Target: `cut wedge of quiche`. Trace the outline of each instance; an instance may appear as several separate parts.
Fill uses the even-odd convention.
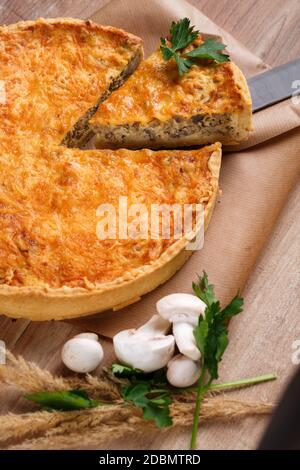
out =
[[[192,66],[189,72],[180,77],[178,73],[178,67],[174,59],[165,62],[160,49],[142,62],[134,74],[100,106],[89,123],[97,136],[96,146],[100,148],[114,147],[139,148],[174,148],[207,144],[219,141],[223,144],[236,144],[247,139],[252,126],[251,121],[252,108],[250,95],[245,78],[239,68],[232,61],[221,64],[206,61]],[[201,43],[201,39],[193,45]]]
[[[12,25],[0,27],[0,79],[5,86],[6,103],[0,104],[0,145],[2,149],[7,148],[12,152],[12,146],[17,147],[16,152],[25,145],[29,148],[37,144],[65,144],[69,146],[77,146],[84,143],[91,135],[86,122],[96,110],[99,103],[105,99],[113,89],[117,88],[136,67],[142,58],[143,52],[141,39],[120,29],[75,19],[59,18],[20,22]]]
[[[149,215],[153,204],[164,205],[202,204],[204,209],[204,224],[207,228],[218,192],[218,182],[221,159],[221,147],[219,143],[196,150],[157,151],[145,150],[89,150],[69,149],[63,146],[41,147],[39,151],[14,155],[1,153],[0,165],[0,312],[15,318],[23,317],[35,320],[61,319],[78,317],[129,304],[167,280],[177,271],[192,252],[186,249],[189,240],[187,236],[176,237],[170,231],[170,237],[128,237],[110,232],[108,237],[99,236],[98,225],[103,215],[99,209],[102,204],[118,217],[120,210],[120,197],[126,198],[128,208],[141,203]]]

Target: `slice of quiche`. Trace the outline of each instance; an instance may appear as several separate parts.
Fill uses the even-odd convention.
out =
[[[42,143],[58,144],[62,143],[72,146],[82,144],[91,135],[86,123],[96,110],[99,104],[132,73],[142,58],[143,52],[141,39],[122,30],[108,26],[103,26],[87,21],[63,18],[55,19],[40,19],[36,21],[27,21],[0,27],[0,78],[5,88],[6,102],[0,104],[0,145],[2,149],[6,147],[30,145]]]
[[[142,148],[176,148],[184,146],[201,145],[219,141],[223,144],[236,144],[247,139],[252,126],[251,121],[251,98],[245,78],[237,66],[232,62],[217,64],[207,61],[193,65],[187,73],[180,77],[175,59],[165,61],[160,49],[142,62],[134,74],[100,106],[89,123],[97,136],[96,146],[100,148],[115,147]],[[202,42],[200,38],[195,46]]]
[[[72,318],[98,312],[133,302],[168,279],[177,271],[192,252],[186,249],[189,239],[184,232],[180,237],[171,230],[168,237],[154,231],[145,225],[146,233],[127,232],[128,236],[124,235],[124,225],[119,216],[125,197],[128,210],[128,225],[133,223],[128,209],[142,206],[150,216],[152,205],[167,205],[202,204],[204,209],[204,224],[206,229],[210,219],[218,192],[218,182],[221,159],[221,147],[219,143],[197,150],[155,151],[148,150],[86,150],[72,149],[61,146],[43,147],[37,152],[26,152],[15,155],[2,153],[0,161],[0,313],[17,318],[21,317],[37,320]],[[98,228],[104,216],[103,209],[116,218],[106,236]]]

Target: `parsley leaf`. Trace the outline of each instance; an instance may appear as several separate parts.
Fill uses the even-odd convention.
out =
[[[218,366],[229,343],[227,323],[229,318],[241,312],[243,304],[243,299],[237,294],[226,307],[222,310],[220,303],[216,297],[214,291],[214,286],[208,283],[208,275],[204,272],[202,277],[198,277],[198,282],[193,284],[193,289],[195,293],[206,305],[204,316],[200,316],[198,324],[194,330],[194,335],[197,346],[201,353],[202,359],[202,369],[200,378],[198,383],[198,387],[192,435],[191,444],[191,449],[195,449],[198,428],[200,408],[203,397],[210,387],[212,381],[218,378]]]
[[[184,57],[176,53],[174,56],[176,63],[177,63],[179,75],[181,76],[188,71],[193,64],[192,60],[184,58]]]
[[[205,351],[206,337],[207,339],[208,331],[208,322],[205,320],[201,320],[203,321],[199,322],[198,327],[195,329],[194,334],[196,342],[196,344],[201,353],[201,355],[204,355]]]
[[[159,394],[152,390],[149,383],[140,383],[132,385],[126,385],[121,388],[123,398],[128,401],[133,403],[136,406],[142,408],[143,412],[143,416],[145,420],[154,420],[158,428],[168,427],[172,425],[172,419],[170,415],[169,407],[171,400],[169,393],[167,391]],[[153,398],[148,397],[153,394]]]
[[[203,59],[214,60],[215,62],[222,63],[230,61],[229,55],[224,53],[219,53],[227,47],[223,44],[213,39],[206,39],[203,44],[196,48],[186,54],[186,56],[190,58]]]
[[[198,283],[192,283],[192,286],[195,293],[206,305],[211,306],[212,304],[217,302],[217,299],[214,292],[214,286],[209,284],[208,279],[207,273],[203,271],[203,275],[202,277],[198,276]]]
[[[173,56],[175,52],[182,49],[186,47],[194,41],[199,35],[199,31],[193,31],[195,26],[190,26],[190,21],[188,18],[184,18],[177,22],[172,22],[170,30],[170,42],[171,48],[167,44],[166,38],[161,38],[161,51],[165,60],[169,60]]]
[[[204,316],[199,318],[198,326],[194,329],[194,334],[197,346],[201,352],[202,358],[202,365],[206,368],[210,375],[210,380],[218,379],[218,365],[228,345],[228,329],[226,324],[228,319],[242,311],[243,299],[237,294],[225,308],[221,309],[220,303],[217,299],[214,292],[214,286],[208,283],[208,275],[204,272],[202,277],[198,277],[198,283],[193,283],[193,289],[196,295],[207,305]]]
[[[82,390],[72,390],[70,391],[46,391],[30,394],[26,394],[25,398],[38,404],[42,405],[42,407],[51,410],[67,411],[85,409],[96,407],[100,405],[99,401],[90,399],[86,391]]]
[[[171,39],[172,49],[176,51],[185,48],[197,38],[199,34],[199,31],[194,31],[194,26],[190,26],[190,20],[186,17],[181,20],[177,22],[172,22],[170,30],[170,35]]]
[[[111,367],[111,371],[116,377],[129,379],[131,383],[148,383],[152,385],[159,386],[163,386],[167,384],[166,373],[165,369],[160,369],[156,371],[150,373],[146,373],[140,369],[136,369],[130,366],[126,366],[118,363],[113,363]]]
[[[143,417],[147,420],[154,420],[156,424],[159,428],[172,425],[172,421],[169,414],[169,405],[171,402],[170,390],[166,388],[167,384],[166,373],[165,369],[160,369],[150,373],[146,373],[138,369],[133,368],[129,366],[124,366],[120,364],[114,363],[111,368],[112,371],[115,376],[128,379],[129,383],[125,385],[121,386],[121,393],[123,398],[128,401],[131,401],[134,405],[143,409]]]
[[[236,315],[242,311],[243,301],[243,299],[239,297],[238,293],[227,306],[221,311],[221,315],[223,319],[230,318]]]
[[[161,38],[161,42],[160,49],[164,59],[167,61],[173,58],[177,64],[180,78],[185,73],[189,71],[190,67],[196,63],[197,59],[211,60],[220,63],[229,61],[229,55],[220,52],[227,46],[213,39],[208,39],[204,41],[204,43],[191,51],[186,53],[182,51],[196,40],[199,35],[199,31],[194,30],[194,26],[190,26],[190,21],[187,17],[177,22],[172,22],[168,41],[167,38]]]
[[[111,367],[112,373],[117,377],[125,378],[134,377],[140,374],[143,374],[143,371],[133,368],[130,366],[126,366],[121,364],[115,363],[113,363]]]

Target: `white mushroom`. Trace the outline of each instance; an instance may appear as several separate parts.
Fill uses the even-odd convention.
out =
[[[97,340],[99,339],[97,334],[93,333],[81,333],[77,335],[73,338],[85,338],[90,339],[95,341],[99,341]]]
[[[82,333],[67,341],[63,347],[61,355],[63,363],[71,370],[78,373],[87,373],[96,369],[103,359],[104,355],[102,346],[98,341],[98,336],[93,333]]]
[[[193,324],[180,322],[175,322],[173,325],[173,333],[175,340],[177,346],[180,352],[184,355],[195,361],[200,360],[201,354],[196,344],[194,336],[194,330],[195,326]]]
[[[200,364],[181,354],[178,354],[172,358],[169,362],[167,366],[167,380],[172,386],[182,388],[191,386],[198,380],[200,376],[201,370]]]
[[[179,351],[186,356],[195,361],[199,360],[201,356],[200,352],[196,345],[193,331],[198,322],[199,316],[204,314],[206,308],[206,304],[196,296],[184,293],[175,293],[164,297],[157,302],[157,311],[163,318],[173,323],[173,334]]]
[[[170,323],[162,318],[158,315],[154,315],[146,324],[137,329],[124,330],[115,335],[113,341],[115,353],[119,361],[124,364],[143,371],[147,373],[157,370],[166,366],[174,353],[175,345],[174,337],[166,334],[170,328]]]
[[[175,293],[166,296],[160,299],[157,303],[157,310],[160,316],[167,320],[171,322],[184,322],[191,323],[195,326],[197,325],[199,316],[204,313],[206,306],[204,302],[194,295],[185,293]]]

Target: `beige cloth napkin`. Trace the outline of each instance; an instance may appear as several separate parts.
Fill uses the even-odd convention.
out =
[[[204,270],[208,272],[209,278],[216,286],[217,293],[224,302],[236,293],[238,289],[243,289],[260,252],[271,232],[276,220],[300,174],[300,106],[293,105],[290,99],[282,103],[254,115],[255,130],[250,140],[239,148],[224,154],[222,166],[220,184],[222,191],[205,238],[204,247],[201,251],[195,252],[189,260],[174,277],[138,302],[117,312],[111,312],[75,321],[84,328],[95,331],[109,338],[119,330],[137,326],[145,322],[155,311],[155,303],[161,297],[172,292],[191,292],[191,282],[196,279],[196,275]],[[101,23],[121,27],[144,38],[146,56],[157,47],[160,36],[167,33],[171,22],[185,16],[191,18],[191,22],[203,33],[221,36],[227,45],[232,58],[241,68],[247,77],[260,73],[269,67],[226,32],[222,30],[195,8],[184,1],[152,0],[114,0],[93,15],[92,19]]]

